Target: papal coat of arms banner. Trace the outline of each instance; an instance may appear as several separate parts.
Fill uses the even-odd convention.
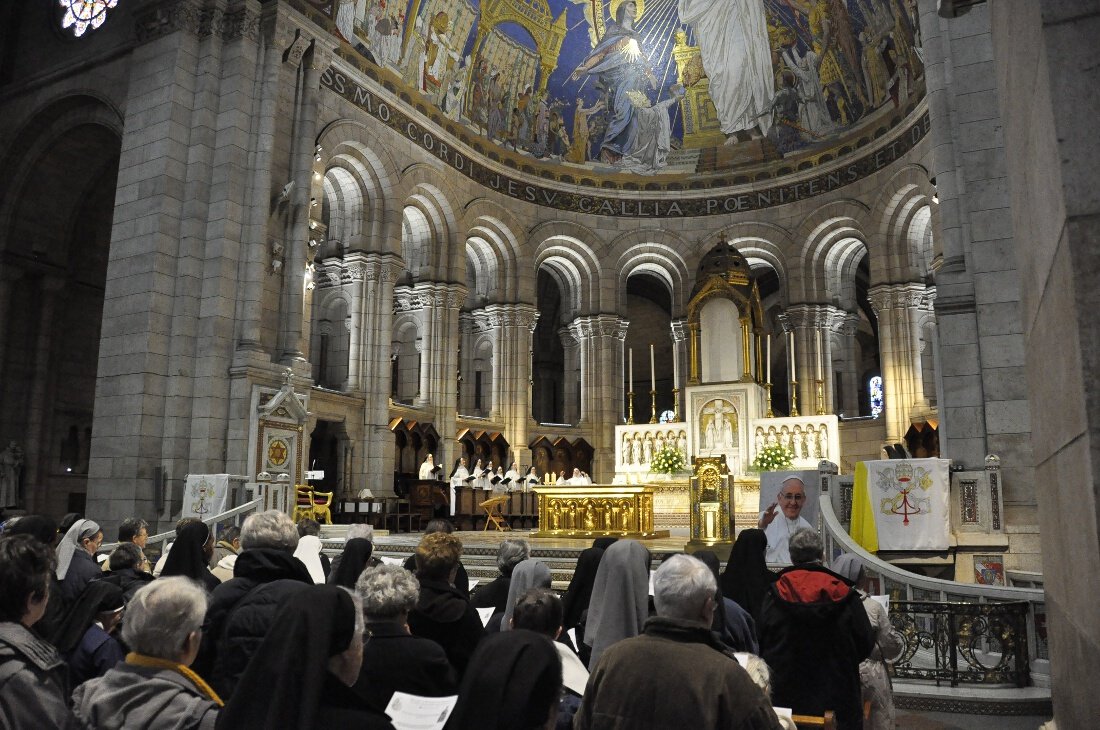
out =
[[[855,474],[850,535],[869,552],[881,550],[946,550],[949,546],[949,459],[911,459],[858,462]]]
[[[219,514],[226,510],[229,487],[229,474],[206,474],[204,475],[188,475],[185,486],[182,516],[204,518]]]

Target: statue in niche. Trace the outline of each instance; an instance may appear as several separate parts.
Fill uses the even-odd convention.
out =
[[[801,426],[795,425],[793,429],[792,438],[792,445],[795,458],[804,458],[808,455],[805,452],[805,443]]]
[[[651,464],[653,455],[653,442],[652,433],[646,432],[643,444],[644,450],[644,463]]]
[[[729,450],[734,448],[736,444],[736,427],[733,420],[737,418],[737,412],[729,402],[723,399],[716,399],[707,403],[700,411],[700,420],[702,427],[701,437],[701,451]]]
[[[828,436],[825,425],[824,424],[817,434],[817,445],[818,457],[821,459],[829,459]]]
[[[633,463],[633,456],[631,448],[631,439],[629,435],[625,435],[623,440],[622,451],[622,460],[625,465],[629,465]]]
[[[19,489],[24,461],[24,455],[22,449],[14,439],[0,454],[0,507],[17,505],[19,500]]]
[[[637,465],[641,465],[641,445],[638,436],[636,435],[631,439],[630,443],[631,463]]]
[[[685,431],[681,430],[678,435],[677,442],[677,447],[685,459],[686,464],[689,460],[688,447],[686,435]]]
[[[766,439],[763,427],[757,427],[755,432],[754,445],[755,452],[758,453],[762,450],[766,443]]]

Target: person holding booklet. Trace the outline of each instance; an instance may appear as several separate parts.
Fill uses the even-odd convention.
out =
[[[508,491],[520,490],[522,477],[518,469],[518,463],[513,461],[510,468],[505,474],[504,482]]]
[[[456,502],[456,487],[468,485],[473,479],[466,465],[466,458],[460,457],[455,463],[454,467],[449,477],[449,511],[452,518],[455,514]]]

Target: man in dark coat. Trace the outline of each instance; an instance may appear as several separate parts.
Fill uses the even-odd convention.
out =
[[[761,655],[772,670],[773,700],[777,706],[790,707],[796,714],[821,715],[828,710],[834,710],[840,730],[860,730],[862,722],[859,664],[870,655],[874,645],[874,635],[859,595],[847,580],[822,566],[823,547],[820,536],[812,529],[803,528],[792,534],[789,543],[793,566],[782,571],[777,582],[769,587],[762,604],[762,622],[758,627]]]
[[[233,578],[219,585],[213,590],[203,626],[202,647],[193,668],[202,676],[208,678],[215,691],[225,700],[231,695],[249,660],[261,644],[279,609],[289,597],[314,583],[303,563],[292,555],[299,540],[297,528],[287,515],[276,509],[249,516],[242,527],[241,536],[242,551],[236,561]]]
[[[68,708],[66,666],[54,647],[30,630],[44,615],[49,597],[50,576],[56,564],[54,554],[47,546],[26,533],[0,537],[0,728],[67,728],[77,723]]]
[[[497,564],[500,574],[497,578],[483,585],[477,586],[470,596],[470,603],[476,608],[485,608],[492,607],[495,613],[505,612],[512,572],[516,565],[530,557],[530,548],[526,540],[514,539],[503,540],[498,549]]]
[[[478,643],[486,635],[482,623],[476,610],[454,584],[462,548],[460,539],[442,531],[423,536],[415,555],[420,589],[417,602],[408,619],[408,625],[413,635],[429,639],[439,644],[445,651],[450,662],[461,677]]]
[[[94,580],[110,583],[122,590],[125,599],[128,603],[137,591],[146,584],[154,580],[153,575],[140,569],[146,562],[141,548],[133,542],[125,542],[119,544],[111,554],[108,562],[110,570]]]
[[[654,575],[653,584],[657,615],[646,620],[642,635],[616,642],[606,649],[593,669],[573,725],[576,730],[664,730],[671,728],[711,729],[728,728],[779,730],[779,720],[766,697],[727,649],[720,644],[711,631],[717,586],[716,580],[707,565],[688,555],[677,555],[664,561]]]

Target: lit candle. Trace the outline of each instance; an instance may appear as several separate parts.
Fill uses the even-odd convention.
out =
[[[819,382],[823,379],[822,370],[822,365],[824,354],[822,343],[821,330],[815,330],[817,354],[815,359],[816,373],[816,378]]]
[[[770,341],[770,334],[767,335],[766,354],[766,375],[767,373],[766,382],[771,385],[771,356],[770,352],[771,348]]]
[[[629,391],[633,392],[634,388],[633,371],[633,366],[632,347],[629,350]]]
[[[796,361],[795,352],[795,335],[794,331],[790,331],[790,343],[789,347],[790,359],[790,381],[797,381],[797,376],[795,366]]]
[[[656,391],[655,382],[655,365],[654,346],[651,342],[650,347],[651,373],[651,390]]]

